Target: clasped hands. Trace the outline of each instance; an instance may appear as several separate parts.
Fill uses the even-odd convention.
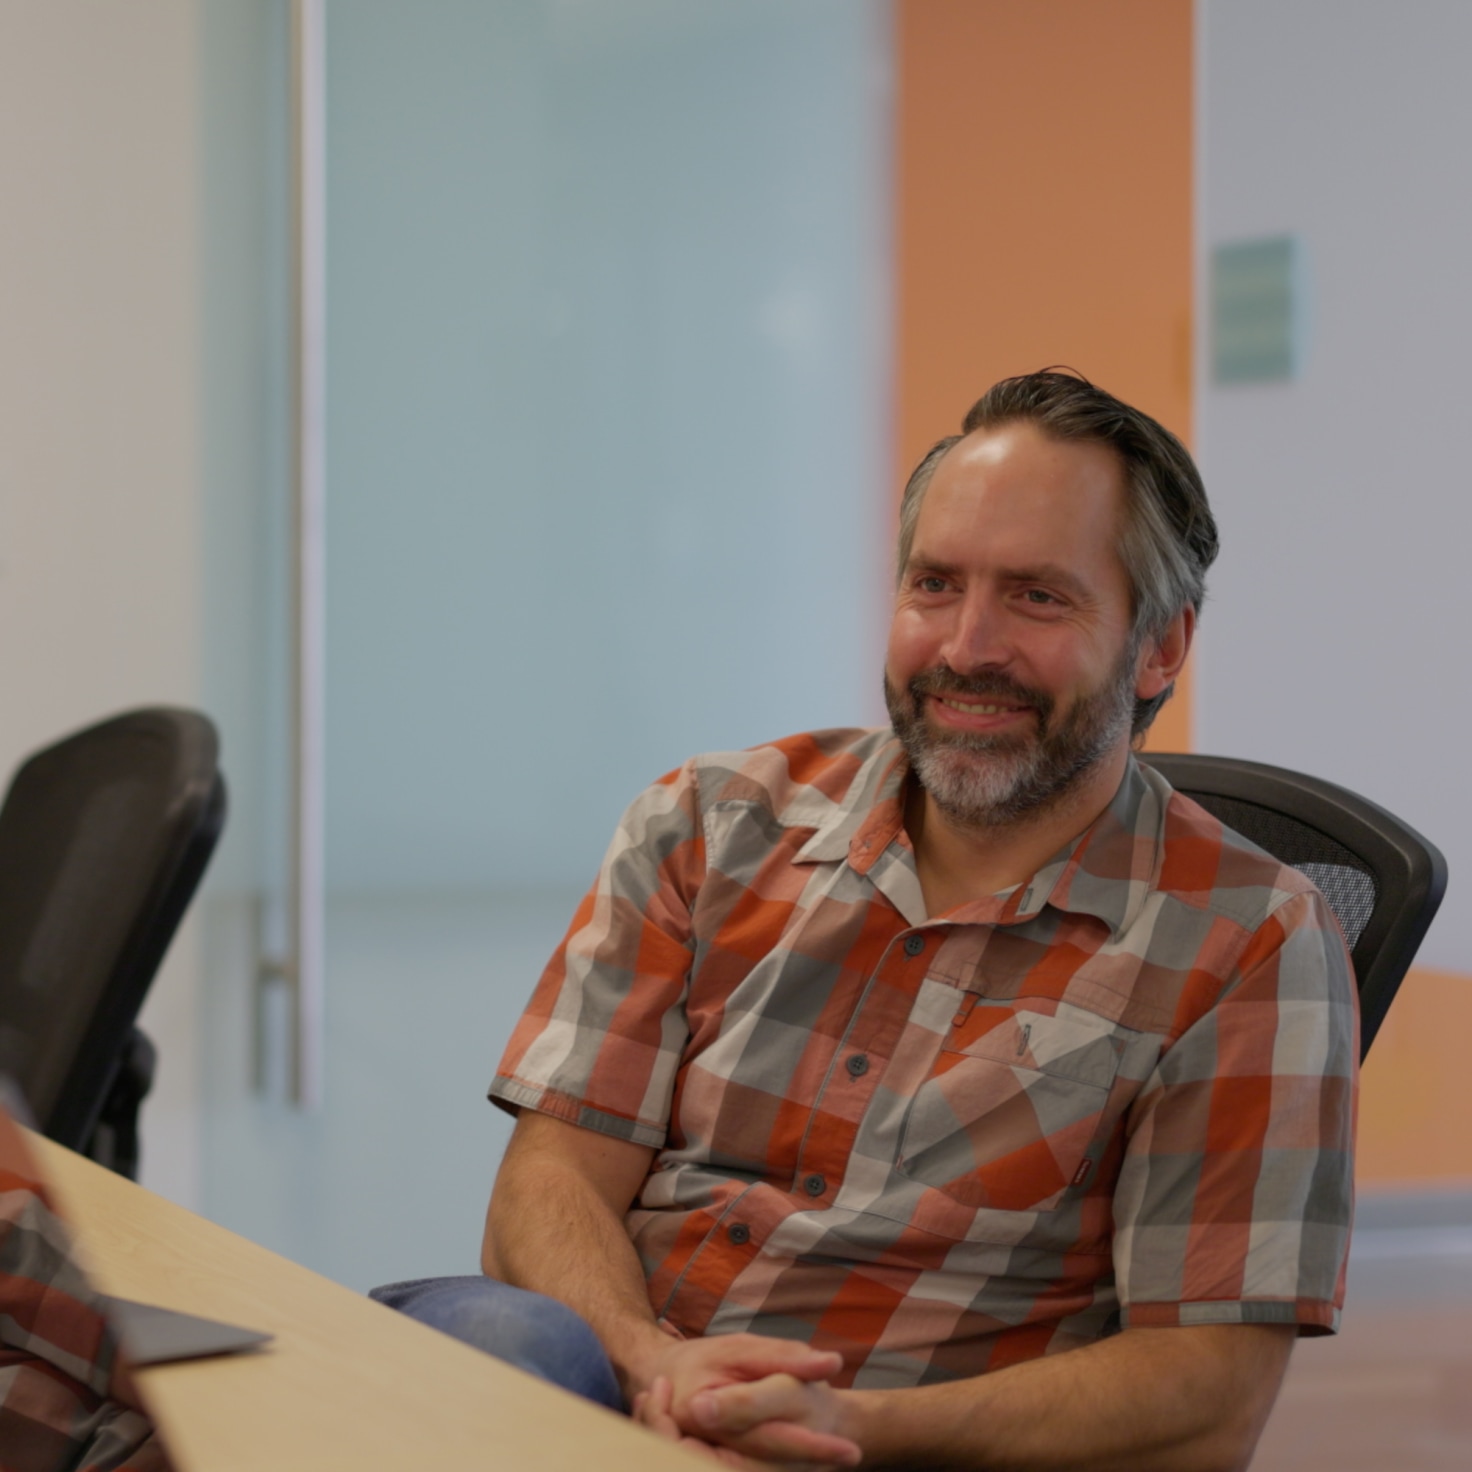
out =
[[[842,1368],[841,1356],[797,1343],[750,1334],[735,1334],[674,1341],[657,1356],[647,1388],[635,1396],[633,1418],[664,1436],[703,1451],[729,1465],[739,1467],[837,1468],[857,1466],[862,1450],[849,1434],[844,1394],[827,1383]]]

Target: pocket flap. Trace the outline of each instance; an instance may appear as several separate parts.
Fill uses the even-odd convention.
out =
[[[1067,1079],[1106,1090],[1112,1086],[1124,1045],[1106,1019],[1062,1005],[1056,1013],[1031,1011],[1015,1002],[996,1003],[969,992],[942,1047],[945,1052],[964,1054]]]

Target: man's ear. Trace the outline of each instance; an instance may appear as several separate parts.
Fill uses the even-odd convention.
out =
[[[1196,619],[1195,610],[1187,604],[1176,616],[1158,639],[1148,641],[1138,655],[1135,693],[1138,698],[1149,700],[1160,694],[1174,682],[1184,665],[1192,643]]]

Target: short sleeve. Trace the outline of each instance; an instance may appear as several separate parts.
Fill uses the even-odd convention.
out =
[[[1126,1152],[1115,1195],[1115,1266],[1123,1323],[1138,1326],[1244,1322],[1298,1324],[1307,1332],[1334,1331],[1342,1305],[1353,1201],[1353,1152],[1358,1060],[1358,1012],[1352,971],[1339,930],[1317,890],[1291,894],[1253,934],[1218,1000],[1166,1050],[1130,1112]]]
[[[692,957],[691,911],[705,872],[705,845],[694,764],[689,762],[647,789],[627,810],[613,838],[597,878],[543,974],[511,1038],[489,1095],[507,1109],[527,1108],[643,1145],[659,1148],[665,1141],[676,1074],[688,1037],[685,1007]]]

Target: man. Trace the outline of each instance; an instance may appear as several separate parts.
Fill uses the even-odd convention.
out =
[[[885,689],[894,731],[827,731],[691,761],[637,799],[509,1046],[491,1095],[520,1114],[489,1207],[480,1286],[454,1290],[456,1325],[412,1291],[394,1301],[508,1355],[540,1334],[598,1366],[591,1382],[525,1352],[534,1366],[736,1463],[1208,1470],[1246,1465],[1298,1334],[1336,1327],[1348,1239],[1356,1037],[1354,990],[1342,939],[1313,886],[1219,825],[1130,756],[1187,658],[1217,537],[1191,457],[1160,425],[1077,377],[1048,371],[998,383],[921,463],[905,491]],[[580,1316],[518,1336],[503,1283],[561,1300]],[[514,1295],[515,1311],[537,1318],[543,1299]]]

